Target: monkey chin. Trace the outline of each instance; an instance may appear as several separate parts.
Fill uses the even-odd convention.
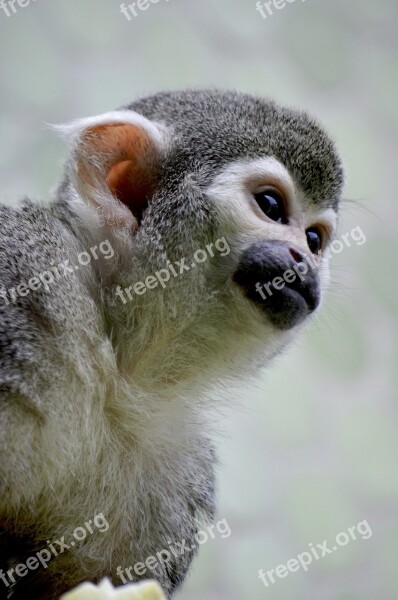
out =
[[[289,288],[285,288],[282,293],[279,292],[265,302],[257,302],[256,304],[263,313],[268,321],[270,321],[275,328],[282,331],[289,331],[303,324],[314,312],[319,305],[320,300],[318,298],[315,303],[312,299],[305,298],[299,291]]]

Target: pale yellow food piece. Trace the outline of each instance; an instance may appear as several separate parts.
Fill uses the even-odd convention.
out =
[[[97,587],[91,583],[83,583],[74,590],[62,596],[60,600],[152,600],[167,600],[158,583],[154,581],[150,581],[134,584],[129,584],[118,588],[114,588],[108,579],[104,579]]]

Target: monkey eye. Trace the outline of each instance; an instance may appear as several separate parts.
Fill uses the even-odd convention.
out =
[[[267,217],[276,222],[285,224],[287,222],[284,199],[280,193],[273,189],[260,192],[254,195],[255,200],[262,211]]]
[[[322,248],[323,242],[323,238],[321,230],[317,227],[312,227],[306,230],[307,243],[310,250],[313,254],[317,254]]]

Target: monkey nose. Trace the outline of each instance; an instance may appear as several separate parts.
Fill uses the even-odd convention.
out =
[[[289,247],[289,250],[290,254],[296,263],[298,263],[303,262],[304,258],[300,252],[296,249],[292,247]]]
[[[320,302],[320,284],[317,266],[311,257],[303,255],[296,247],[277,240],[255,243],[245,250],[240,259],[233,277],[234,282],[239,286],[248,300],[255,304],[278,329],[287,330],[299,324],[316,309]]]

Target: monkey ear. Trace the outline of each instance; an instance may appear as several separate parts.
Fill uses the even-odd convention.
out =
[[[126,110],[109,113],[95,117],[75,121],[70,124],[56,127],[68,140],[71,154],[68,166],[68,174],[78,196],[73,201],[81,204],[81,199],[90,206],[95,208],[101,223],[115,230],[128,230],[133,233],[138,229],[144,212],[156,188],[160,162],[166,151],[170,137],[170,132],[165,126],[151,121],[136,112]]]

